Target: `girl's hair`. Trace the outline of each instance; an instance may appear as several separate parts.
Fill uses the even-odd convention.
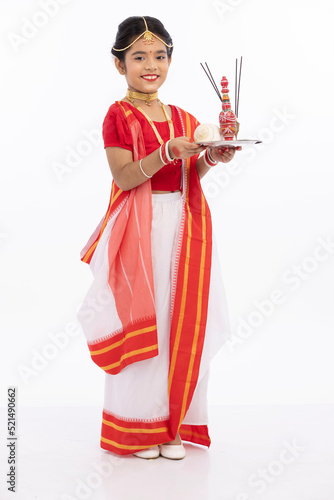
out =
[[[119,25],[115,43],[110,52],[122,62],[124,62],[125,56],[128,49],[123,51],[115,51],[114,48],[121,49],[130,45],[133,40],[145,31],[146,27],[143,17],[133,16],[127,18]],[[156,18],[148,16],[144,16],[148,27],[148,30],[157,35],[169,45],[172,45],[172,39],[162,23]],[[173,47],[166,47],[168,59],[170,59],[173,51]]]

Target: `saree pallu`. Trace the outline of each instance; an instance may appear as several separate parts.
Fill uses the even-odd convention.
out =
[[[108,211],[82,252],[81,257],[84,262],[90,263],[95,279],[78,314],[93,361],[109,375],[117,376],[123,370],[131,370],[131,364],[150,359],[159,355],[151,246],[152,197],[150,180],[129,191],[122,191],[113,183]],[[210,211],[202,191],[196,168],[196,156],[183,162],[182,173],[182,204],[177,245],[171,280],[169,357],[168,380],[168,411],[165,417],[148,419],[128,418],[123,419],[107,411],[103,412],[101,446],[118,454],[130,454],[154,445],[173,440],[179,430],[182,439],[208,446],[210,442],[207,425],[187,424],[183,422],[191,403],[198,381],[206,329],[211,270],[212,244],[212,231]],[[134,116],[129,105],[119,102],[132,134],[134,144],[133,161],[145,157],[145,146],[139,122]],[[192,138],[198,122],[190,115],[177,107],[185,135]],[[216,351],[224,341],[223,336],[216,346]],[[225,327],[225,340],[228,332]]]

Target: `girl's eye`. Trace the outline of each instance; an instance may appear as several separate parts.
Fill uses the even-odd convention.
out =
[[[137,56],[136,55],[135,60],[140,60],[138,61],[144,60],[144,56]],[[166,56],[162,55],[161,56],[157,56],[158,61],[159,60],[163,60],[166,59]]]

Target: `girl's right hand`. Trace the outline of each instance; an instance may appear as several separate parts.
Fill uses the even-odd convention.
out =
[[[168,148],[171,159],[172,158],[186,159],[194,155],[201,153],[206,148],[193,142],[187,137],[180,136],[176,138],[169,141]]]

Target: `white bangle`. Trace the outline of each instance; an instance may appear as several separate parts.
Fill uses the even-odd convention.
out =
[[[207,149],[204,154],[203,157],[204,162],[208,168],[211,168],[217,165],[218,162],[214,161],[215,160],[211,161],[208,151],[208,149]]]
[[[170,156],[168,146],[169,148],[169,144],[170,140],[166,142],[165,153],[167,158],[169,162],[172,162],[173,160]]]
[[[215,160],[213,158],[211,154],[211,148],[208,148],[207,150],[208,158],[210,161],[211,162],[217,164],[219,163]]]
[[[166,164],[162,156],[162,144],[159,149],[159,153],[160,159],[163,165],[167,165],[167,162]]]
[[[143,159],[142,158],[139,162],[139,166],[141,171],[145,177],[150,178],[153,176],[151,175],[147,175],[144,171],[142,167],[142,163]]]
[[[213,166],[209,164],[208,163],[206,159],[206,155],[205,154],[202,156],[205,164],[208,168],[210,168]]]

